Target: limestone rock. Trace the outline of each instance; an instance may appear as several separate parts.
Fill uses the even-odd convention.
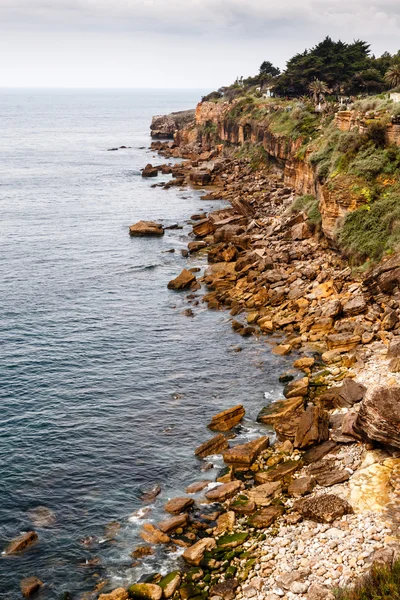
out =
[[[208,426],[212,431],[228,431],[238,424],[241,421],[245,414],[245,410],[242,405],[238,405],[234,407],[221,412],[214,416]]]
[[[151,544],[161,544],[168,543],[170,540],[169,536],[165,534],[151,524],[149,523],[145,523],[140,533],[143,540]]]
[[[137,223],[129,227],[129,232],[131,236],[164,236],[164,229],[162,225],[158,223],[151,221],[144,221],[142,220]]]
[[[182,556],[185,561],[189,564],[196,566],[198,566],[203,558],[205,552],[213,550],[216,546],[216,542],[214,538],[205,538],[201,539],[193,545],[186,549]]]
[[[228,443],[226,439],[223,434],[220,434],[207,441],[200,445],[195,451],[195,455],[201,458],[204,458],[210,455],[217,454],[228,448]]]
[[[188,520],[188,516],[185,512],[184,514],[178,515],[165,520],[158,523],[158,527],[160,531],[166,534],[176,530],[176,529],[187,526]]]
[[[224,462],[227,464],[232,465],[236,468],[243,468],[248,467],[252,464],[262,451],[269,447],[269,437],[265,436],[247,443],[235,446],[223,454]]]
[[[351,506],[343,499],[335,495],[329,494],[325,494],[300,500],[295,503],[294,508],[297,511],[305,518],[314,521],[324,523],[330,523],[346,514],[352,513],[353,511]]]
[[[332,388],[320,396],[318,400],[320,405],[328,409],[337,408],[350,408],[355,404],[362,400],[366,392],[366,387],[350,378],[346,378],[341,386],[335,387]]]
[[[249,518],[248,522],[251,527],[260,528],[266,528],[270,526],[276,519],[284,513],[284,508],[281,506],[268,506],[270,507],[264,508],[257,512]]]
[[[100,595],[98,600],[128,600],[129,596],[128,597],[128,592],[123,588],[121,587],[116,589],[109,593],[103,594]]]
[[[168,289],[179,290],[186,289],[192,286],[196,282],[196,278],[194,274],[190,271],[186,269],[183,269],[180,275],[168,283]]]
[[[178,514],[184,512],[193,505],[194,501],[192,498],[184,497],[179,497],[170,500],[164,507],[165,511],[174,514]]]
[[[248,491],[248,498],[258,506],[269,506],[272,500],[275,496],[281,492],[282,488],[280,481],[275,482],[268,482],[264,484],[255,487]]]
[[[216,487],[206,493],[206,498],[215,502],[223,502],[229,498],[233,497],[241,488],[243,484],[239,481],[235,480]]]
[[[10,543],[6,548],[4,552],[6,555],[19,553],[25,550],[31,546],[38,541],[38,534],[34,531],[30,531],[23,534],[13,539]]]
[[[139,583],[133,585],[129,587],[129,597],[133,599],[140,600],[161,600],[162,596],[162,590],[160,586],[155,584],[143,583]]]
[[[349,480],[350,476],[349,472],[344,469],[339,469],[335,467],[335,460],[328,460],[324,459],[311,465],[308,470],[309,474],[317,481],[318,485],[325,487],[329,487]]]
[[[315,486],[316,482],[314,478],[306,476],[300,478],[294,479],[288,488],[288,494],[295,497],[302,496],[311,493]]]
[[[321,443],[329,438],[329,414],[319,407],[313,406],[308,406],[299,423],[294,442],[295,448],[305,449],[315,444]]]
[[[23,597],[29,597],[35,592],[42,586],[43,586],[43,582],[35,576],[31,576],[21,580],[20,586]]]
[[[361,404],[360,410],[355,425],[355,431],[367,439],[395,448],[400,448],[400,386],[394,387],[379,387],[369,390]]]
[[[179,572],[175,571],[170,573],[163,578],[159,583],[159,585],[163,592],[163,597],[167,599],[172,597],[175,593],[179,587],[181,583],[181,576]]]

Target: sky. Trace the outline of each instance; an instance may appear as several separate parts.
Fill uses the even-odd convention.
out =
[[[282,69],[291,55],[314,45],[327,35],[348,42],[358,39],[368,40],[374,54],[379,55],[385,51],[396,52],[400,49],[400,0],[243,0],[0,0],[0,87],[123,88],[192,88],[210,90],[232,83],[236,77],[256,74],[262,61],[269,60]]]

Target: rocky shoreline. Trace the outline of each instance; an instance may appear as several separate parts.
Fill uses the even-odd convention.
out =
[[[225,156],[221,148],[212,149],[159,141],[151,146],[166,158],[181,156],[187,160],[180,165],[147,165],[142,175],[173,174],[163,187],[190,185],[208,187],[207,198],[227,200],[231,206],[206,215],[192,215],[193,238],[184,254],[207,253],[209,266],[200,279],[188,268],[168,284],[169,289],[188,290],[187,303],[195,305],[201,298],[194,293],[204,284],[208,292],[201,299],[213,310],[230,309],[233,329],[241,336],[271,336],[274,354],[295,356],[293,370],[282,375],[285,398],[261,410],[257,420],[271,427],[276,433],[236,447],[231,441],[245,413],[241,405],[216,415],[208,427],[216,434],[194,451],[207,465],[207,456],[222,454],[226,467],[215,482],[201,481],[187,488],[185,497],[173,499],[164,507],[169,516],[156,527],[145,523],[141,535],[148,545],[135,549],[136,558],[151,552],[151,545],[160,543],[183,548],[183,568],[164,577],[155,573],[126,590],[122,588],[100,596],[100,600],[122,600],[129,598],[223,599],[246,598],[295,600],[332,598],[332,589],[352,585],[377,562],[392,563],[398,556],[398,525],[400,518],[400,314],[398,288],[400,273],[400,256],[394,255],[366,276],[355,274],[304,211],[295,209],[296,192],[285,185],[279,169],[251,164],[251,159]],[[162,225],[143,221],[130,229],[131,235],[163,235]]]

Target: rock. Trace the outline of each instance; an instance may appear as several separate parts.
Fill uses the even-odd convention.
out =
[[[361,338],[359,335],[355,335],[351,333],[345,333],[333,334],[329,334],[326,339],[329,350],[336,350],[341,353],[348,352],[353,349],[361,342]]]
[[[307,222],[303,222],[293,226],[291,230],[291,236],[292,240],[296,241],[297,240],[304,240],[312,237],[313,234]]]
[[[31,546],[38,541],[38,534],[34,531],[29,531],[29,532],[22,534],[11,541],[9,545],[5,548],[4,553],[7,555],[19,553],[25,550]]]
[[[223,243],[214,246],[209,250],[208,255],[208,262],[210,263],[231,262],[236,260],[237,256],[237,251],[236,247],[231,244],[227,245]]]
[[[214,416],[207,427],[213,431],[228,431],[238,424],[242,419],[245,415],[245,410],[242,405],[238,405],[234,407],[221,412]]]
[[[276,482],[287,477],[291,475],[302,466],[302,462],[289,460],[285,462],[271,468],[266,471],[261,471],[255,474],[255,481],[259,484],[263,484],[269,482]]]
[[[140,533],[143,540],[151,544],[160,544],[169,543],[170,539],[168,535],[165,534],[151,524],[149,523],[145,523]]]
[[[294,397],[288,400],[283,400],[271,403],[270,405],[262,409],[257,417],[257,421],[266,424],[274,425],[281,420],[285,420],[299,408],[304,406],[304,397]]]
[[[203,241],[194,241],[188,243],[188,249],[191,254],[194,253],[195,253],[207,247],[207,243]]]
[[[343,499],[335,495],[330,494],[326,494],[298,500],[293,507],[297,511],[305,518],[314,521],[322,523],[330,523],[346,514],[349,514],[353,512],[352,507]]]
[[[140,600],[161,600],[162,596],[162,590],[160,586],[155,584],[143,583],[140,583],[130,586],[128,590],[130,598]]]
[[[315,444],[328,440],[329,436],[329,414],[319,407],[309,405],[300,420],[294,442],[294,447],[296,448],[305,449]]]
[[[249,467],[254,462],[261,452],[269,446],[269,436],[265,436],[250,442],[233,447],[223,454],[223,458],[225,463],[233,466],[237,469]]]
[[[290,591],[295,594],[305,594],[307,591],[309,586],[310,585],[305,582],[296,581],[292,583],[290,587]]]
[[[165,511],[174,514],[178,514],[184,512],[193,505],[194,501],[192,498],[183,497],[180,497],[169,500],[164,507]],[[206,485],[209,483],[207,481]]]
[[[309,587],[307,596],[307,600],[335,600],[334,594],[327,588],[319,584],[314,583]]]
[[[294,479],[288,488],[288,495],[296,497],[303,496],[312,492],[316,484],[315,478],[311,477],[300,477],[302,478]]]
[[[186,269],[183,269],[180,275],[168,283],[168,289],[179,290],[186,289],[192,286],[196,282],[196,278],[194,274],[190,271]]]
[[[216,436],[200,445],[195,451],[195,455],[200,458],[204,458],[210,455],[219,454],[224,450],[228,448],[228,443],[226,439],[222,433]]]
[[[282,344],[276,346],[272,349],[272,353],[276,355],[283,356],[287,355],[291,352],[292,348],[290,344]]]
[[[131,236],[164,236],[164,229],[162,225],[158,223],[151,221],[144,221],[142,220],[137,223],[129,227],[129,232]]]
[[[356,433],[360,434],[363,438],[377,442],[389,447],[400,448],[400,386],[392,387],[377,387],[369,390],[361,404],[357,419],[354,426]]]
[[[308,394],[309,384],[309,380],[306,376],[304,378],[290,382],[285,386],[284,390],[284,394],[286,398],[294,398],[303,397]]]
[[[215,502],[223,502],[229,498],[233,497],[241,488],[243,484],[239,481],[235,480],[216,487],[206,493],[206,498]]]
[[[350,408],[355,404],[362,400],[366,392],[366,387],[350,378],[346,378],[341,386],[332,388],[323,394],[318,399],[318,403],[322,406],[328,409],[337,408]]]
[[[142,177],[148,178],[151,177],[157,177],[158,173],[158,169],[157,167],[153,167],[151,164],[147,164],[145,168],[142,171]]]
[[[213,223],[208,219],[204,219],[200,221],[193,225],[193,232],[196,237],[200,237],[201,238],[205,237],[214,233],[215,229],[215,227]]]
[[[361,436],[355,431],[355,425],[358,415],[357,413],[348,412],[344,416],[341,427],[341,434],[345,436],[351,437],[358,441],[362,440]]]
[[[184,514],[178,515],[165,520],[158,523],[158,528],[164,533],[169,533],[177,529],[182,527],[182,528],[186,526],[188,522],[188,516],[185,512]]]
[[[202,186],[208,185],[211,181],[211,174],[209,171],[205,170],[198,169],[194,169],[190,174],[190,180],[193,184],[197,185]]]
[[[306,369],[310,369],[315,363],[315,359],[312,357],[304,357],[300,359],[299,359],[294,362],[293,367],[298,368],[302,370]]]
[[[305,464],[310,464],[318,461],[322,459],[326,455],[335,452],[339,447],[337,443],[331,440],[328,440],[319,445],[314,447],[307,450],[303,456],[303,460]]]
[[[388,309],[387,312],[382,321],[381,326],[383,330],[388,331],[392,330],[397,324],[398,322],[398,318],[397,314],[395,310]]]
[[[175,132],[189,126],[195,122],[195,110],[191,108],[190,110],[180,111],[165,115],[160,115],[154,116],[150,127],[151,131],[151,137],[154,139],[173,139]]]
[[[270,506],[272,499],[282,491],[282,487],[280,481],[276,482],[268,482],[264,484],[256,486],[248,491],[248,498],[258,506]]]
[[[235,592],[239,584],[239,582],[235,579],[228,579],[223,582],[215,585],[211,588],[211,595],[223,598],[223,600],[234,600],[236,596]]]
[[[343,305],[343,316],[346,317],[354,316],[362,313],[366,311],[367,305],[363,296],[361,295],[356,295],[348,301]]]
[[[321,461],[314,463],[309,467],[308,472],[317,481],[318,485],[325,487],[329,487],[349,480],[350,476],[349,472],[347,470],[335,468],[335,460],[321,460]]]
[[[123,588],[121,587],[116,589],[109,593],[100,595],[98,600],[128,600],[129,596],[127,591]]]
[[[390,358],[400,358],[400,337],[395,337],[397,338],[392,339],[390,343],[388,352],[387,356]]]
[[[257,512],[248,519],[248,524],[252,527],[259,528],[263,529],[268,527],[280,516],[284,513],[284,508],[281,506],[268,506],[270,507],[264,508]]]
[[[172,597],[175,593],[179,587],[181,583],[181,576],[178,571],[174,571],[165,576],[159,583],[159,585],[163,592],[163,597],[167,599]]]
[[[28,517],[35,526],[41,528],[51,527],[56,521],[56,517],[54,511],[44,506],[40,506],[28,510],[27,515]]]
[[[227,534],[221,537],[217,541],[217,545],[218,549],[225,549],[236,548],[240,546],[247,540],[249,536],[249,532],[237,532],[239,533]]]
[[[160,486],[156,484],[148,491],[143,494],[141,498],[142,501],[148,503],[152,503],[155,499],[161,492],[161,488]]]
[[[185,550],[182,556],[187,563],[195,566],[199,566],[202,559],[203,559],[205,551],[212,551],[216,546],[216,542],[214,538],[203,538]]]
[[[43,586],[43,582],[35,576],[31,576],[21,580],[20,586],[23,597],[29,597],[35,592],[42,586]]]
[[[212,481],[206,480],[202,481],[196,482],[188,486],[185,491],[189,494],[195,494],[201,491],[208,486],[211,482]]]

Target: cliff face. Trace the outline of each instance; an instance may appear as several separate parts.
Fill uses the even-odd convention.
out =
[[[370,124],[371,120],[379,120],[375,118],[366,120],[365,115],[355,111],[339,111],[335,117],[335,122],[338,128],[342,131],[351,131],[357,128],[362,134],[367,131],[368,124]],[[386,139],[388,144],[395,144],[400,147],[400,122],[395,121],[386,125]]]

